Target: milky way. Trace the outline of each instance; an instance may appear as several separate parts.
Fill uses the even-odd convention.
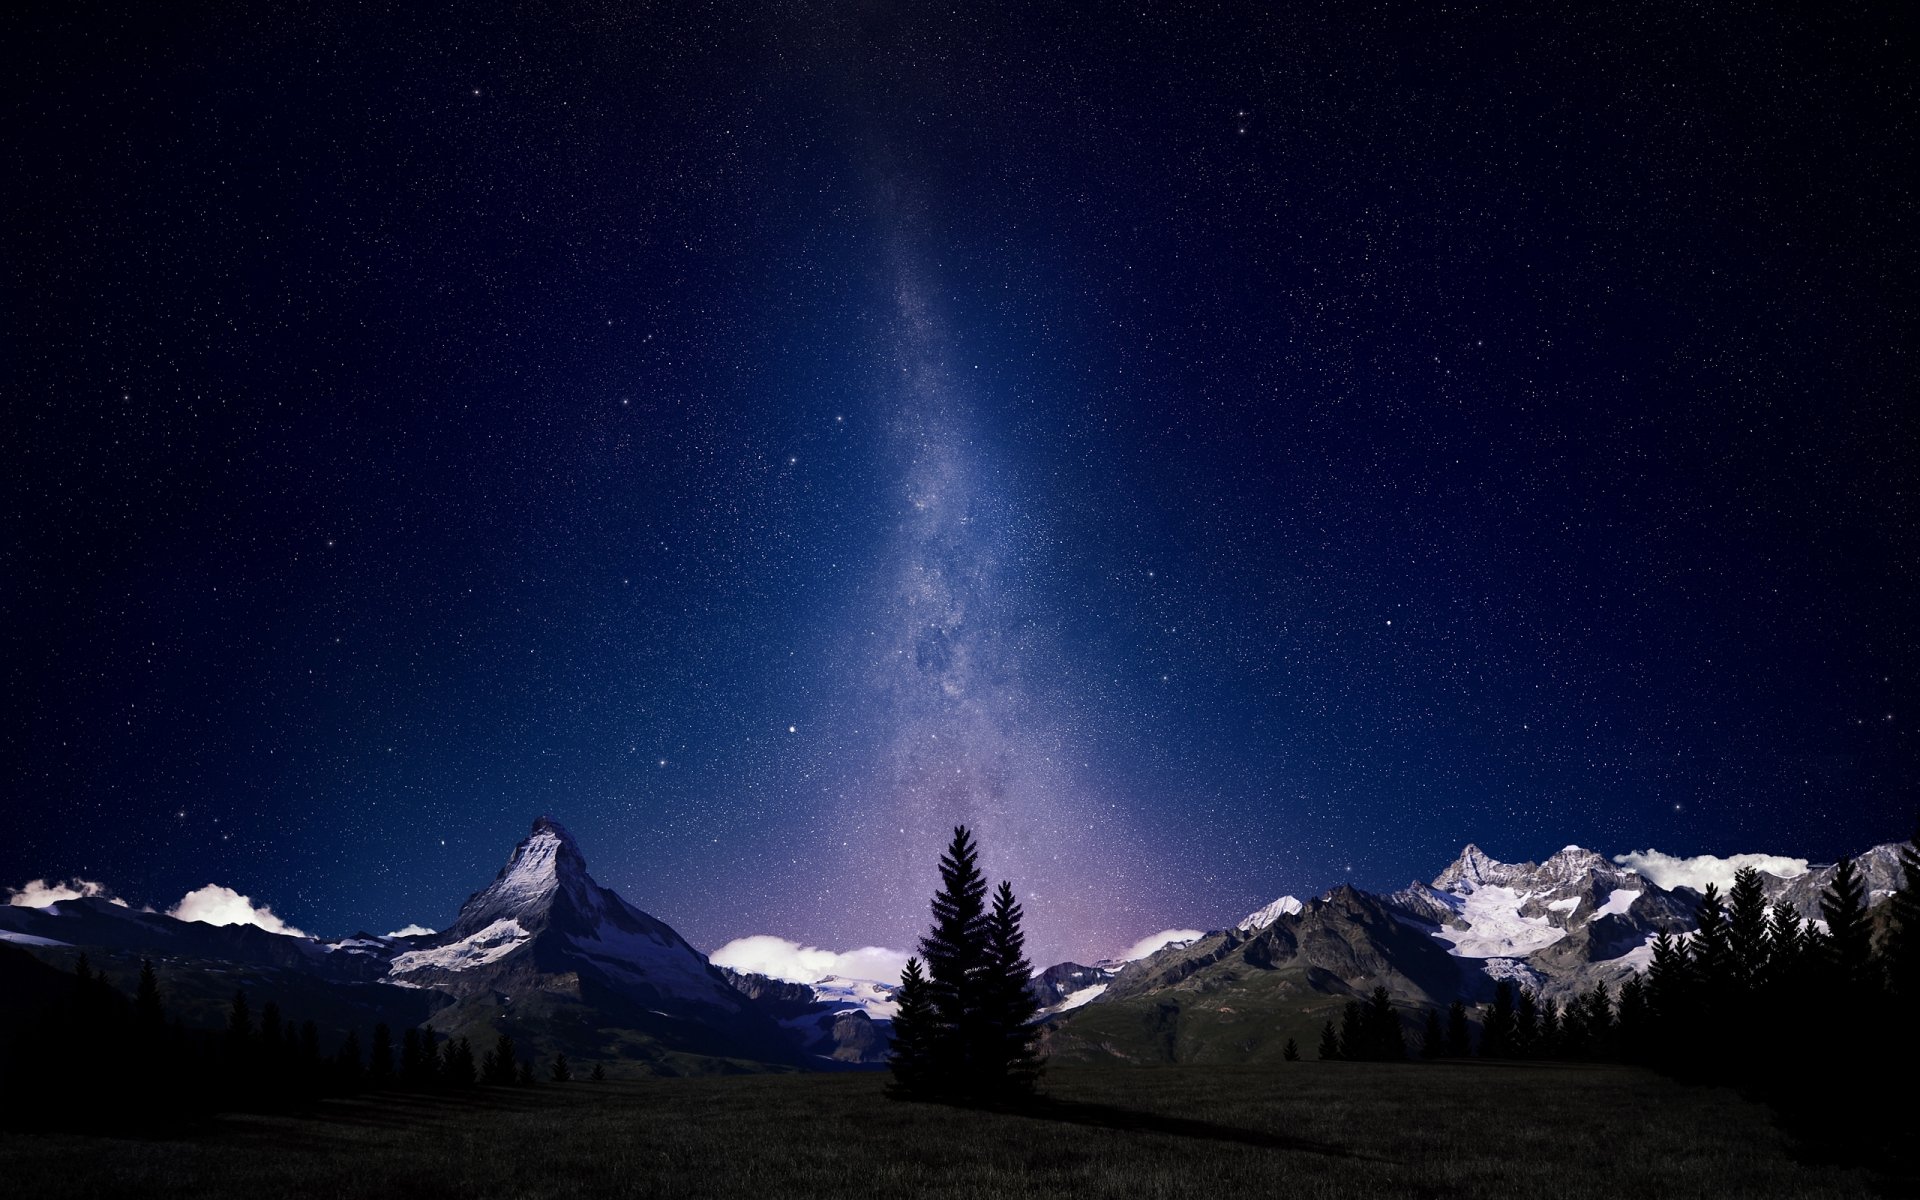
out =
[[[1028,908],[1030,936],[1041,951],[1113,952],[1130,940],[1168,865],[1136,833],[1127,797],[1100,792],[1089,775],[1098,721],[1075,695],[1076,668],[1062,652],[1053,615],[1028,576],[1047,567],[1043,496],[995,459],[991,440],[979,431],[964,366],[953,361],[945,320],[930,297],[927,269],[897,245],[893,253],[895,307],[890,377],[877,390],[897,475],[886,483],[895,521],[873,579],[872,653],[863,664],[878,757],[868,779],[855,787],[859,851],[847,866],[866,914],[889,914],[880,925],[904,945],[921,924],[935,860],[955,825],[968,825],[980,840],[988,873],[1014,881]]]
[[[1021,891],[1039,959],[1099,957],[1162,929],[1221,926],[1279,896],[1427,877],[1469,840],[1512,862],[1564,847],[1828,859],[1907,834],[1920,755],[1920,407],[1913,404],[1912,55],[1898,6],[1591,8],[1576,28],[1521,7],[810,4],[622,6],[563,18],[480,0],[434,6],[148,6],[74,22],[53,6],[21,15],[4,149],[6,463],[0,475],[0,888],[77,879],[162,908],[212,886],[317,933],[444,924],[543,811],[577,835],[596,876],[706,949],[752,934],[838,951],[912,943],[950,825],[976,828],[989,873]]]

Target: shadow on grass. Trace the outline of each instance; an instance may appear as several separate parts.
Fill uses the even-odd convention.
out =
[[[1099,1103],[1051,1098],[1040,1098],[1024,1104],[979,1109],[1010,1116],[1133,1133],[1150,1133],[1346,1159],[1385,1162],[1392,1160],[1361,1154],[1341,1145],[1205,1121]]]

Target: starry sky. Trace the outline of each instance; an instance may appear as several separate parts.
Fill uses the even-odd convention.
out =
[[[966,821],[1025,898],[1035,959],[1095,958],[1164,926],[1220,926],[1278,894],[1431,877],[1469,840],[1509,860],[1585,846],[1833,857],[1908,833],[1920,736],[1916,491],[1913,19],[1897,5],[1337,5],[491,4],[26,6],[4,21],[4,388],[0,637],[5,826],[0,884],[79,876],[159,907],[211,880],[320,933],[445,924],[542,812],[573,829],[596,876],[706,948],[759,932],[824,946],[907,945],[920,928],[944,831]]]

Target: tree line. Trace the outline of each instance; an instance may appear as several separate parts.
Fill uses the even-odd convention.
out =
[[[70,991],[13,1040],[0,1090],[0,1114],[10,1126],[130,1129],[175,1126],[225,1111],[282,1111],[330,1098],[391,1089],[403,1093],[467,1089],[478,1086],[528,1086],[543,1078],[564,1083],[575,1076],[563,1053],[539,1070],[505,1032],[479,1057],[466,1037],[447,1039],[427,1027],[405,1028],[397,1042],[389,1024],[376,1024],[364,1040],[356,1029],[325,1049],[315,1020],[289,1020],[272,1000],[255,1009],[244,990],[236,990],[223,1029],[192,1028],[168,1014],[154,964],[144,959],[132,998],[127,996],[81,954],[69,981]],[[604,1069],[595,1063],[589,1078],[604,1079]]]
[[[1739,869],[1727,893],[1709,884],[1697,906],[1693,933],[1656,935],[1647,969],[1611,989],[1602,983],[1566,999],[1547,998],[1504,979],[1496,983],[1492,1001],[1473,1012],[1463,1000],[1421,1014],[1420,1058],[1617,1061],[1649,1067],[1685,1080],[1732,1085],[1768,1103],[1804,1138],[1854,1159],[1901,1167],[1915,1156],[1905,1107],[1868,1103],[1879,1070],[1887,1082],[1911,1078],[1920,1061],[1912,1023],[1920,1011],[1920,836],[1900,847],[1902,883],[1880,910],[1870,910],[1865,883],[1853,861],[1841,860],[1819,900],[1821,923],[1805,921],[1789,904],[1768,904],[1762,875],[1753,867]],[[1400,1022],[1384,987],[1347,1003],[1340,1021],[1323,1025],[1318,1054],[1322,1060],[1393,1061],[1410,1057]],[[1290,1038],[1282,1057],[1300,1057]]]

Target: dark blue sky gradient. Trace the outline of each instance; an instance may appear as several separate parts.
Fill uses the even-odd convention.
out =
[[[6,816],[0,884],[78,874],[158,906],[209,880],[240,888],[307,930],[443,925],[541,811],[574,829],[597,876],[707,948],[755,932],[829,945],[904,944],[920,926],[941,829],[966,819],[1026,896],[1039,958],[1099,956],[1164,926],[1221,924],[1277,894],[1430,876],[1468,839],[1511,859],[1585,846],[1832,857],[1908,833],[1920,726],[1915,458],[1912,20],[1888,5],[1678,11],[1664,5],[1259,12],[1251,4],[1011,14],[868,5],[335,8],[221,17],[36,6],[6,17],[5,544],[0,550]]]

